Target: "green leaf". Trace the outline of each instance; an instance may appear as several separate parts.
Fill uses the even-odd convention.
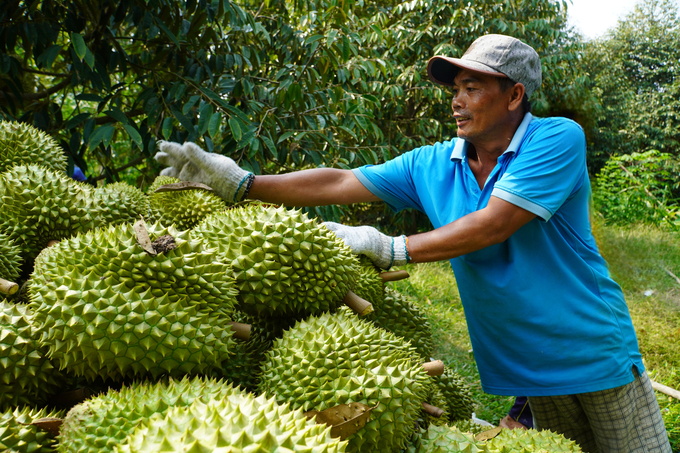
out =
[[[324,38],[324,36],[319,34],[315,34],[315,35],[308,37],[305,41],[305,45],[308,45],[320,40]]]
[[[228,122],[233,137],[235,141],[239,142],[241,139],[242,135],[242,131],[240,126],[240,122],[235,118],[230,118]]]
[[[213,115],[213,109],[211,104],[205,103],[199,110],[199,118],[198,125],[199,135],[205,134],[208,128]]]
[[[88,49],[85,43],[83,36],[78,33],[72,32],[71,35],[71,42],[77,55],[81,62],[86,54]]]
[[[167,117],[163,120],[162,127],[162,133],[163,137],[167,140],[169,140],[172,133],[173,127],[173,122],[172,118],[168,117]]]
[[[210,120],[208,127],[208,132],[210,136],[210,137],[215,138],[218,133],[219,133],[221,122],[221,113],[219,112],[215,112],[217,113],[213,114]]]
[[[51,68],[52,65],[60,52],[62,47],[59,45],[52,45],[45,50],[36,60],[38,64],[47,69]]]
[[[194,126],[190,120],[178,110],[175,108],[171,108],[171,111],[173,114],[184,128],[188,131],[191,136],[195,134]]]
[[[294,133],[289,131],[280,136],[278,140],[277,139],[277,144],[279,144],[284,141],[295,134]]]
[[[176,36],[175,35],[164,23],[160,18],[156,17],[154,17],[154,21],[157,26],[170,38],[177,47],[180,47],[180,43]]]
[[[142,149],[143,147],[143,143],[142,138],[139,132],[133,126],[128,124],[124,124],[123,127],[126,131],[130,137],[139,148]]]
[[[68,130],[78,125],[85,120],[90,117],[90,113],[81,113],[70,119],[66,124],[64,128]]]
[[[106,148],[108,146],[111,139],[116,128],[112,125],[106,125],[96,129],[89,138],[89,142],[88,146],[89,150],[96,148],[102,142]]]
[[[102,102],[103,98],[95,94],[89,93],[83,93],[76,95],[75,99],[79,100],[91,102]]]
[[[125,114],[117,107],[112,107],[111,110],[108,110],[102,113],[109,116],[119,122],[123,124],[127,124],[130,122],[129,121]]]
[[[86,51],[84,58],[85,63],[92,69],[94,69],[95,61],[95,59],[94,55],[88,47]]]

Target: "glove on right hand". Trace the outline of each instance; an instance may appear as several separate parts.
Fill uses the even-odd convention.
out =
[[[169,167],[161,171],[161,175],[174,177],[184,181],[191,181],[205,184],[214,189],[215,193],[228,202],[237,202],[242,200],[245,196],[249,178],[253,178],[252,173],[242,170],[230,157],[206,152],[194,143],[188,141],[182,145],[175,142],[159,141],[158,146],[161,150],[153,157],[160,163]]]

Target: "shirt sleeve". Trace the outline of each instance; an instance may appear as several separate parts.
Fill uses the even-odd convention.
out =
[[[546,221],[552,217],[567,199],[581,187],[587,174],[586,167],[586,147],[585,136],[580,126],[571,120],[552,118],[535,130],[528,132],[514,159],[509,165],[502,177],[495,184],[492,195],[529,211]]]
[[[415,183],[418,172],[416,165],[419,154],[431,147],[426,146],[403,154],[383,164],[377,165],[368,165],[352,170],[361,183],[371,192],[380,198],[392,209],[397,212],[406,208],[412,208],[424,211],[417,192]]]

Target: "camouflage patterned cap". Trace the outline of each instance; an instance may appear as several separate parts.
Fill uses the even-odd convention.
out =
[[[540,86],[542,77],[540,60],[538,55],[532,47],[513,37],[496,34],[489,34],[476,39],[460,59],[443,56],[434,56],[429,60],[427,68],[430,79],[437,84],[451,86],[460,67],[466,69],[498,77],[507,77],[516,82],[523,83],[528,98]]]

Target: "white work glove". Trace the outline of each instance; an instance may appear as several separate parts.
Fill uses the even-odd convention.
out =
[[[335,233],[337,237],[341,238],[353,253],[366,255],[376,266],[384,269],[388,269],[394,265],[403,265],[410,261],[407,250],[406,236],[391,237],[381,233],[375,228],[368,226],[353,227],[331,222],[325,222],[324,224],[327,228]]]
[[[184,181],[188,181],[206,184],[212,188],[221,198],[228,202],[237,202],[245,198],[255,175],[242,169],[230,158],[226,156],[206,152],[194,143],[186,142],[182,145],[175,142],[159,141],[158,146],[160,150],[154,157],[160,164],[169,166],[161,171],[161,175],[174,177]]]

